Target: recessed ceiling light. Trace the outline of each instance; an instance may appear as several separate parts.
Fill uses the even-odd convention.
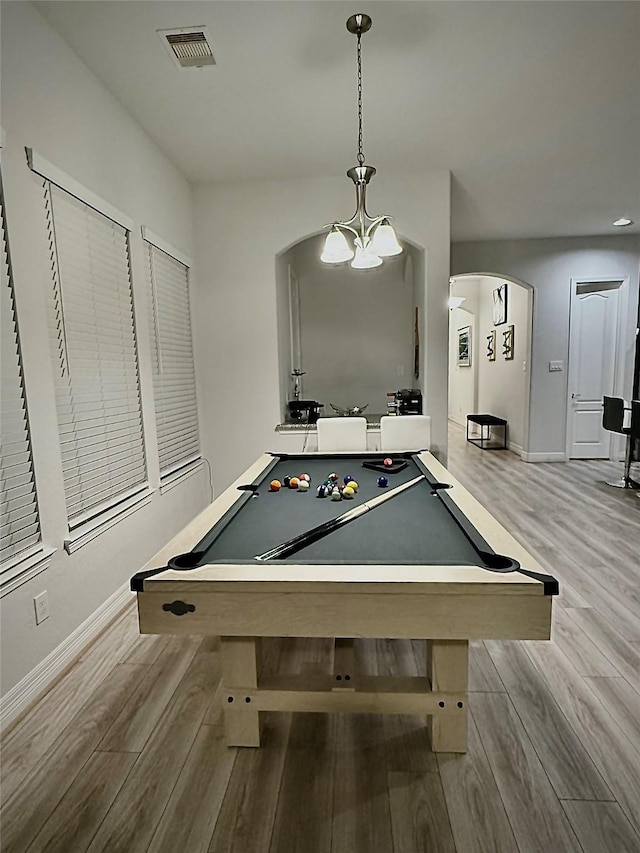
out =
[[[614,226],[621,227],[628,226],[633,224],[633,220],[626,218],[623,217],[618,219],[612,223]]]

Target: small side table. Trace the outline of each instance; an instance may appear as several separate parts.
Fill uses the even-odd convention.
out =
[[[466,435],[466,440],[471,443],[478,445],[481,449],[507,449],[507,420],[488,414],[467,414]],[[499,427],[503,429],[502,438],[502,444],[496,443],[491,443],[492,439],[492,427]],[[470,423],[476,424],[480,426],[480,436],[475,438],[470,437]]]

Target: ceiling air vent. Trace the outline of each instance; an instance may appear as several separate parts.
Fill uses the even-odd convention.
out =
[[[202,67],[208,65],[215,65],[215,61],[209,41],[209,36],[206,27],[190,27],[168,30],[158,30],[157,33],[166,47],[177,67]]]

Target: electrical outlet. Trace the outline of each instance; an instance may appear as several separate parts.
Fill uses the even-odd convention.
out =
[[[563,361],[549,361],[549,372],[561,372],[563,369]]]
[[[34,598],[34,603],[36,624],[39,624],[49,617],[50,613],[49,608],[48,592],[45,590]]]

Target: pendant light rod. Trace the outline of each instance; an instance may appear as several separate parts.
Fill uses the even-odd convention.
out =
[[[381,265],[383,258],[401,253],[402,249],[387,216],[371,216],[366,210],[366,188],[370,180],[376,173],[376,168],[366,165],[363,149],[363,122],[362,97],[363,93],[361,36],[371,28],[372,20],[368,15],[361,13],[351,16],[346,23],[346,29],[357,37],[358,152],[357,157],[358,165],[348,170],[347,175],[354,183],[356,190],[356,210],[351,219],[333,222],[321,258],[323,262],[337,264],[353,259],[352,266],[361,269],[373,268]],[[345,231],[354,237],[355,256],[345,237]]]

